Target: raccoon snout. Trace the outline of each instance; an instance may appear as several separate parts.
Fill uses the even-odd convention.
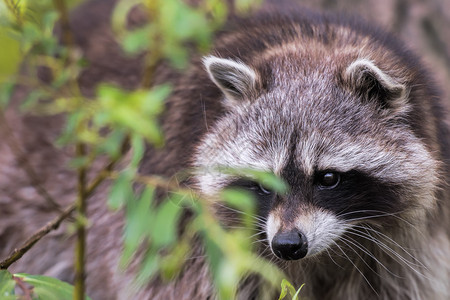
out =
[[[287,232],[278,232],[272,240],[272,249],[275,255],[280,258],[286,260],[296,260],[305,257],[307,253],[308,249],[308,245],[307,241],[306,236],[299,231],[295,229]]]

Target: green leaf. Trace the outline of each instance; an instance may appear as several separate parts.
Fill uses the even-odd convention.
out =
[[[149,252],[146,253],[145,258],[141,266],[141,267],[137,280],[138,284],[142,285],[148,282],[149,279],[157,273],[160,266],[160,256],[156,253],[150,249]]]
[[[82,156],[84,157],[76,157],[72,158],[69,162],[69,167],[73,168],[74,169],[78,169],[83,167],[87,167],[90,160],[88,157]]]
[[[287,296],[288,290],[286,286],[283,286],[283,282],[282,285],[281,283],[282,289],[279,297],[278,300],[282,300]]]
[[[45,276],[37,275],[33,275],[22,273],[14,274],[14,276],[20,278],[25,282],[33,286],[34,286],[33,292],[38,295],[38,299],[53,300],[71,300],[73,297],[74,287],[67,283],[59,280],[55,278]],[[85,299],[91,299],[87,295]]]
[[[299,294],[304,285],[305,284],[302,284],[295,294],[293,296],[292,300],[298,300],[299,298]]]
[[[8,105],[10,100],[11,100],[12,94],[14,90],[15,85],[14,82],[2,82],[4,83],[0,83],[0,108],[4,108]]]
[[[252,170],[248,169],[243,171],[246,172],[252,177],[259,182],[265,187],[276,192],[281,194],[285,194],[287,192],[288,188],[287,184],[280,178],[278,177],[274,174],[273,173],[256,170]]]
[[[222,167],[218,167],[217,171],[227,174],[234,175],[240,177],[245,177],[256,181],[261,184],[268,189],[272,190],[280,194],[285,194],[288,190],[288,186],[282,179],[278,177],[274,174],[270,172],[253,169],[247,168],[236,168]]]
[[[15,286],[15,282],[11,274],[6,270],[0,270],[0,299],[9,300],[9,299],[14,300],[15,298],[15,294],[14,290]]]
[[[289,291],[290,296],[292,297],[296,292],[295,289],[289,281],[285,279],[283,279],[281,283],[281,286],[282,290],[280,296],[278,300],[284,299]]]
[[[105,85],[101,85],[98,89],[98,103],[103,113],[102,118],[96,120],[97,124],[103,121],[107,125],[115,126],[145,137],[150,142],[156,146],[162,146],[163,142],[163,136],[155,114],[162,111],[163,103],[163,96],[166,96],[170,90],[168,86],[164,85],[153,90],[149,91],[144,91],[126,92],[116,87]]]
[[[181,241],[176,244],[174,249],[168,254],[163,257],[161,261],[161,271],[163,278],[169,280],[173,278],[181,269],[181,268],[186,261],[187,256],[191,249],[191,245],[186,241]]]
[[[33,47],[42,37],[42,33],[38,25],[33,23],[27,22],[23,26],[21,39],[22,43],[22,50],[24,53],[28,53]]]
[[[213,18],[213,22],[212,26],[215,30],[216,29],[222,25],[226,20],[226,19],[228,12],[227,4],[221,0],[208,0],[206,1],[207,9],[207,13],[211,14]]]
[[[40,25],[40,23],[43,19],[45,15],[46,14],[52,11],[54,11],[53,6],[53,1],[49,0],[27,0],[27,8],[24,12],[24,18],[27,23],[34,23]]]
[[[70,69],[65,69],[58,73],[56,78],[55,79],[52,83],[52,88],[53,86],[56,90],[57,89],[61,87],[65,84],[72,78],[72,74]],[[46,49],[47,55],[52,56],[56,50],[55,48],[57,44],[57,40],[49,39],[42,42],[45,44],[43,44]]]
[[[132,134],[131,142],[132,156],[130,164],[131,167],[136,168],[138,167],[143,157],[145,150],[145,144],[143,138],[135,134],[133,136]]]
[[[245,190],[241,189],[236,189],[230,188],[222,191],[221,194],[221,198],[228,204],[244,212],[248,213],[252,213],[255,208],[255,200],[253,194]]]
[[[110,190],[108,197],[108,205],[110,209],[117,210],[121,208],[125,203],[134,199],[134,195],[132,185],[132,178],[127,171],[121,173],[117,179],[114,182]]]
[[[245,13],[257,7],[261,2],[261,0],[236,0],[235,2],[236,10],[240,13]]]
[[[241,275],[240,268],[233,263],[233,261],[222,260],[220,266],[220,270],[216,276],[215,280],[216,280],[218,286],[218,290],[219,298],[223,300],[232,299],[236,297],[234,297]]]
[[[221,262],[224,257],[224,254],[222,250],[217,244],[210,236],[209,238],[208,232],[205,227],[205,230],[203,230],[205,247],[207,256],[212,273],[213,277],[215,278],[219,276]]]
[[[8,9],[4,1],[0,1],[0,26],[2,26],[9,25],[11,18],[11,13]]]
[[[54,26],[59,17],[59,13],[55,11],[52,10],[44,14],[44,15],[42,18],[42,26],[47,36],[51,36],[53,31]]]
[[[163,48],[162,50],[166,58],[168,58],[174,68],[181,69],[186,68],[189,57],[189,54],[186,48],[180,44],[174,43],[166,43]]]
[[[172,90],[171,84],[162,84],[152,88],[152,90],[146,94],[143,98],[143,103],[144,111],[154,116],[158,115],[163,111],[166,98],[168,97]]]
[[[77,139],[76,131],[79,126],[79,124],[83,121],[84,117],[83,113],[81,111],[77,111],[68,115],[67,118],[66,122],[65,127],[61,135],[58,139],[56,143],[61,146],[68,144],[68,143],[76,141]]]
[[[126,135],[125,131],[122,129],[116,129],[111,132],[98,146],[96,150],[98,154],[101,154],[106,153],[109,157],[114,159],[119,157],[121,155],[122,145]]]
[[[32,90],[27,96],[23,102],[21,103],[20,108],[22,111],[26,111],[31,109],[32,108],[38,103],[39,99],[40,99],[44,96],[44,92],[42,90],[36,89],[37,90]]]
[[[149,220],[154,220],[154,214],[151,210],[151,206],[153,201],[155,188],[148,186],[137,200],[127,201],[126,222],[124,230],[124,248],[121,259],[121,265],[126,265],[131,257],[137,250],[142,241],[146,237],[147,229],[149,225]]]
[[[170,201],[166,201],[159,205],[155,215],[155,219],[151,222],[151,226],[149,229],[150,236],[151,238],[152,246],[159,248],[169,245],[176,241],[177,235],[177,225],[179,217],[181,212],[181,208]]]
[[[127,27],[128,17],[130,10],[139,4],[142,4],[142,0],[121,0],[116,3],[115,7],[111,16],[111,22],[112,28],[117,37],[121,37]]]
[[[131,54],[137,54],[144,51],[148,50],[150,43],[152,39],[152,34],[154,30],[151,24],[146,26],[135,30],[126,34],[123,40],[122,46],[126,53]]]

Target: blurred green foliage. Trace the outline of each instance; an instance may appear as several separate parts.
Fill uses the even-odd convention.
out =
[[[53,34],[55,24],[60,16],[51,0],[1,0],[0,5],[0,42],[2,54],[0,58],[0,113],[7,109],[16,84],[26,85],[31,91],[21,105],[23,112],[47,116],[65,113],[66,121],[59,138],[55,143],[60,146],[85,145],[88,150],[85,155],[74,157],[69,166],[77,170],[88,168],[98,157],[108,157],[112,162],[122,158],[124,143],[131,148],[131,160],[118,172],[109,171],[106,177],[113,180],[108,196],[108,205],[112,210],[124,209],[126,220],[123,237],[124,244],[121,262],[122,268],[126,268],[132,259],[141,259],[137,282],[144,284],[156,276],[171,281],[177,274],[192,251],[191,242],[200,238],[203,242],[217,292],[221,299],[233,299],[240,280],[250,273],[257,273],[270,284],[278,287],[283,276],[282,271],[269,262],[257,256],[251,237],[256,229],[251,216],[256,213],[253,195],[238,190],[224,190],[219,201],[243,213],[240,227],[225,230],[213,214],[209,202],[189,190],[176,186],[169,179],[140,175],[138,169],[147,143],[159,147],[163,146],[164,140],[157,118],[164,108],[164,102],[171,92],[170,83],[154,86],[152,82],[154,67],[161,59],[169,60],[176,69],[186,67],[192,51],[206,52],[210,46],[213,33],[224,24],[229,10],[226,3],[220,0],[202,0],[194,7],[177,0],[123,0],[118,2],[112,17],[112,27],[118,41],[128,55],[143,55],[149,81],[137,90],[130,91],[108,84],[99,84],[95,98],[83,97],[76,78],[87,64],[79,50],[72,45],[62,45]],[[43,299],[71,299],[73,287],[56,279],[25,274],[13,275],[34,287],[34,292]],[[237,176],[250,178],[279,193],[287,192],[285,184],[274,175],[256,170],[232,170],[224,169],[219,171]],[[138,28],[128,28],[127,15],[136,5],[144,12],[150,21]],[[8,272],[0,271],[0,295],[7,296],[14,293],[14,281]],[[37,68],[46,68],[52,75],[51,83],[47,84],[37,80]],[[193,214],[181,235],[178,229],[184,209],[189,209]],[[287,281],[283,281],[281,300],[289,293],[294,300],[299,294]],[[237,12],[246,11],[258,2],[248,0],[235,0]],[[170,188],[169,196],[163,201],[156,201],[155,196],[157,187]],[[22,62],[28,67],[26,72],[17,72]],[[82,1],[66,1],[70,9]]]

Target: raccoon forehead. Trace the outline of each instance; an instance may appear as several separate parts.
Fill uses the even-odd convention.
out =
[[[213,169],[218,166],[222,166],[234,168],[250,168],[278,173],[284,165],[287,157],[289,156],[289,138],[292,128],[283,128],[286,130],[279,130],[282,128],[271,128],[274,130],[269,131],[269,123],[265,125],[261,126],[252,122],[248,122],[241,124],[236,124],[232,120],[226,119],[220,122],[215,130],[207,134],[196,150],[194,162],[195,167],[206,169]]]

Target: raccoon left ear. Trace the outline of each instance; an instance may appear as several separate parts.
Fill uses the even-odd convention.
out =
[[[203,58],[203,62],[211,79],[222,91],[228,99],[239,101],[249,98],[256,93],[257,77],[256,72],[244,63],[228,59],[219,58],[214,56],[208,56]]]
[[[354,89],[356,88],[359,93],[368,100],[374,100],[378,102],[383,109],[389,109],[397,111],[407,107],[407,103],[408,91],[406,86],[398,81],[376,66],[372,61],[365,59],[358,59],[348,66],[345,72],[345,76]]]

